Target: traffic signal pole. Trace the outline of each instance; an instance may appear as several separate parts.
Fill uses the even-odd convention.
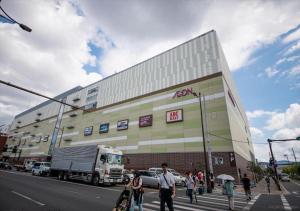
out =
[[[272,150],[272,146],[271,144],[272,140],[268,139],[269,146],[271,154],[272,159],[271,157],[272,161],[273,159],[273,166],[275,174],[276,180],[276,184],[279,190],[281,190],[281,188],[279,184],[279,179],[277,169],[275,165],[275,160],[274,155]]]

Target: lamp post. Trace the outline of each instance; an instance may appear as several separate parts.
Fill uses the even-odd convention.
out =
[[[199,92],[198,95],[195,93],[193,93],[193,95],[198,97],[199,98],[200,110],[200,114],[201,126],[202,132],[203,148],[204,154],[205,168],[206,174],[205,176],[207,188],[207,193],[212,193],[211,186],[209,178],[210,177],[209,173],[208,162],[206,150],[206,138],[204,133],[204,129],[203,112],[201,98],[201,92]]]
[[[5,16],[0,14],[0,18],[1,17],[7,21],[13,24],[18,24],[20,28],[24,30],[24,31],[31,32],[32,30],[32,29],[24,24],[18,22],[14,19],[9,16],[0,5],[0,9],[5,15]],[[0,1],[1,3],[1,0]]]

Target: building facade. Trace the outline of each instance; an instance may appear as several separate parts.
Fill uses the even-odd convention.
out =
[[[125,168],[142,169],[159,166],[163,162],[168,162],[171,167],[182,172],[187,170],[204,169],[203,139],[207,140],[207,150],[211,151],[210,165],[215,174],[224,173],[230,174],[238,178],[241,173],[247,172],[247,165],[254,160],[253,149],[248,122],[215,31],[211,31],[145,61],[86,87],[77,87],[58,96],[55,98],[85,109],[85,111],[62,105],[55,102],[47,101],[16,116],[12,124],[8,141],[9,148],[18,147],[17,153],[7,152],[7,156],[21,160],[26,158],[49,159],[51,152],[50,148],[51,143],[57,147],[62,147],[95,144],[103,144],[112,146],[122,150],[125,155]],[[202,134],[199,93],[201,93],[201,101],[203,109],[204,134]]]

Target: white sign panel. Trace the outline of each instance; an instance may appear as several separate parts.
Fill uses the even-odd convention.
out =
[[[178,109],[178,110],[167,111],[166,114],[166,121],[167,123],[171,123],[176,122],[183,121],[183,111],[182,109]]]

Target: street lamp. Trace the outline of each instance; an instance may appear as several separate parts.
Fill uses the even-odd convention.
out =
[[[201,116],[200,114],[201,126],[202,131],[203,149],[204,153],[205,169],[206,173],[205,177],[207,186],[207,193],[211,193],[212,192],[210,180],[210,173],[208,167],[208,162],[206,150],[206,140],[204,132],[204,128],[203,113],[201,98],[201,92],[198,93],[198,95],[194,92],[193,91],[193,95],[199,98],[200,110]]]
[[[14,19],[9,16],[0,5],[0,9],[6,16],[5,18],[5,16],[0,14],[0,18],[1,17],[7,21],[11,23],[15,24],[15,23],[19,25],[19,27],[28,32],[31,32],[32,30],[32,29],[24,24],[18,22]],[[1,3],[1,0],[0,1]]]

